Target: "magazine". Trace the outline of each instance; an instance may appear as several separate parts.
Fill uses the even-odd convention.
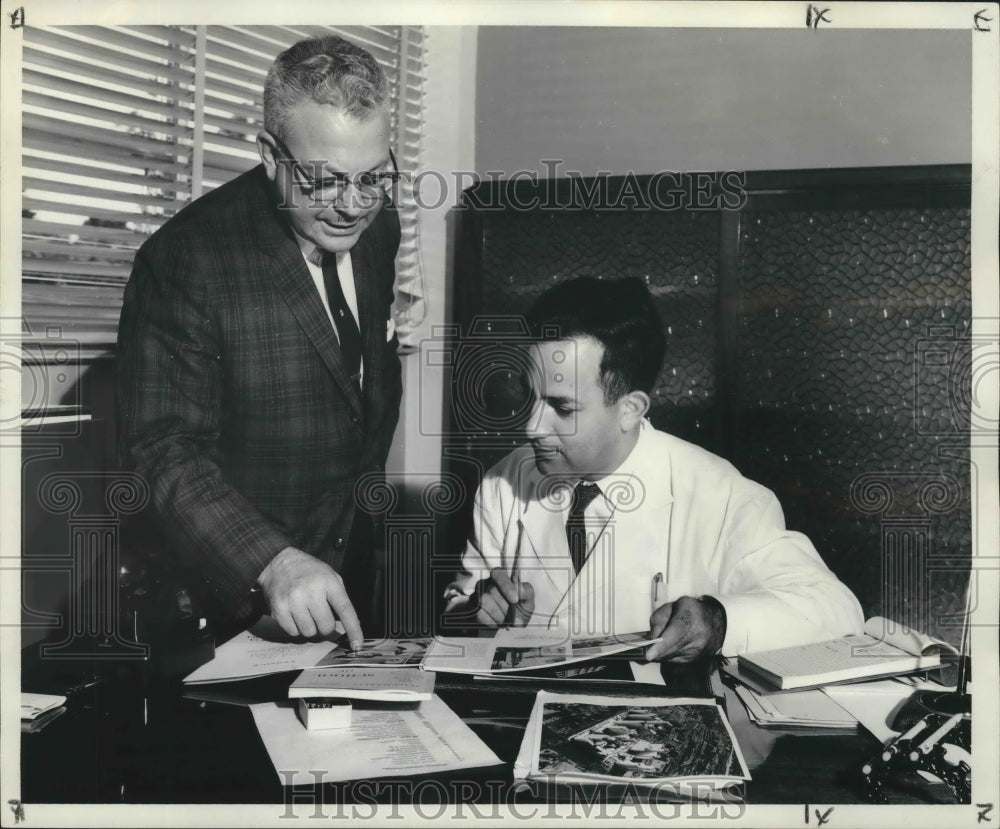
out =
[[[333,649],[311,668],[381,667],[399,668],[408,666],[419,667],[432,640],[428,638],[386,639],[365,639],[359,651],[352,651],[342,644]]]
[[[564,637],[542,636],[523,629],[501,629],[491,638],[451,638],[439,637],[432,642],[421,665],[425,670],[472,674],[497,674],[533,671],[612,656],[644,648],[660,639],[650,638],[649,631],[575,640]]]
[[[348,648],[339,621],[337,631],[329,637],[304,638],[288,636],[271,616],[264,616],[255,625],[216,648],[214,658],[183,678],[186,685],[222,682],[231,682],[316,667],[419,667],[431,638],[383,639],[365,639],[360,650],[353,652]]]

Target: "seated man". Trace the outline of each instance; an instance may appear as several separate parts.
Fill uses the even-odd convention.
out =
[[[857,598],[830,572],[806,536],[786,529],[781,507],[771,491],[743,477],[730,463],[694,445],[653,428],[645,418],[665,350],[664,328],[645,286],[638,280],[605,281],[583,278],[559,284],[541,297],[527,317],[535,342],[529,346],[531,413],[527,428],[528,444],[514,451],[485,474],[475,500],[473,532],[463,557],[463,571],[448,589],[448,611],[473,615],[479,625],[527,624],[558,627],[574,638],[650,630],[663,640],[647,648],[646,658],[686,662],[704,655],[751,652],[862,632],[863,618]]]

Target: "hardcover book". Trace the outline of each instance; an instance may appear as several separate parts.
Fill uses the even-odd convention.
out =
[[[942,652],[957,656],[956,649],[944,642],[908,629],[882,617],[874,617],[865,624],[864,633],[836,639],[738,656],[739,668],[783,690],[810,688],[825,685],[881,677],[940,667]]]

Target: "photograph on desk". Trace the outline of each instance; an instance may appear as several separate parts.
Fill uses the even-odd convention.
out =
[[[732,730],[721,708],[712,700],[679,699],[607,698],[596,696],[556,694],[542,691],[538,694],[515,767],[515,775],[552,781],[602,783],[625,782],[662,787],[669,784],[697,793],[699,783],[705,792],[747,781],[751,777]]]
[[[1000,14],[995,3],[490,1],[469,2],[1,0],[0,521],[0,683],[0,805],[12,823],[269,825],[321,813],[331,824],[469,822],[544,823],[552,811],[567,825],[594,818],[589,805],[658,825],[653,784],[740,791],[718,823],[789,827],[811,825],[875,827],[931,822],[982,827],[999,815],[1000,413]],[[52,708],[14,724],[18,693],[50,695]],[[907,637],[900,656],[867,623],[880,618]]]

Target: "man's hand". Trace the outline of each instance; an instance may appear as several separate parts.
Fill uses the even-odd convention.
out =
[[[514,582],[504,569],[499,567],[491,570],[490,578],[478,581],[473,600],[477,609],[476,620],[479,624],[488,627],[497,627],[511,623],[510,616],[515,626],[526,626],[533,613],[534,607],[534,591],[530,582]],[[513,614],[508,613],[513,606]]]
[[[262,572],[258,580],[267,600],[271,614],[285,632],[293,636],[313,637],[318,634],[324,636],[333,633],[337,618],[342,622],[352,649],[360,649],[363,637],[358,617],[348,596],[340,575],[328,565],[309,554],[293,547],[287,547],[278,554]]]
[[[718,652],[724,641],[726,625],[725,611],[718,602],[685,596],[672,603],[664,604],[655,611],[650,619],[651,635],[655,637],[662,636],[662,640],[646,649],[647,661],[662,660],[680,663],[690,662],[704,655],[713,655]]]

